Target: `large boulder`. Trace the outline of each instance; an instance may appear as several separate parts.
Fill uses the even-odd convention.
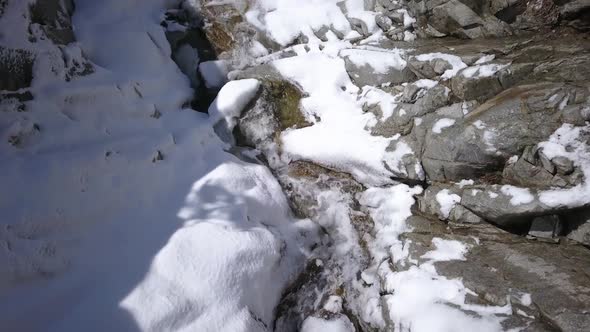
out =
[[[563,107],[576,102],[575,96],[578,87],[560,83],[538,83],[508,89],[480,106],[464,118],[438,133],[434,130],[427,135],[423,159],[423,166],[429,178],[433,180],[459,180],[467,178],[477,178],[494,171],[501,171],[506,160],[510,157],[521,153],[526,146],[533,145],[546,139],[562,124]]]

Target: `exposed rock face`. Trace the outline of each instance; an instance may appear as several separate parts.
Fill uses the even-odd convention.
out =
[[[587,212],[590,202],[582,198],[578,205],[556,204],[546,198],[547,194],[557,188],[567,190],[583,186],[586,180],[583,167],[572,155],[558,154],[548,144],[564,125],[581,129],[590,118],[590,91],[588,86],[590,50],[589,40],[565,34],[548,40],[543,37],[512,37],[504,39],[466,41],[427,39],[408,44],[399,42],[394,37],[378,46],[407,49],[400,58],[406,65],[379,71],[354,59],[354,55],[375,52],[365,50],[339,51],[352,81],[367,95],[377,87],[391,98],[391,104],[365,102],[363,110],[376,116],[375,124],[366,129],[373,135],[392,139],[387,151],[409,150],[390,171],[392,179],[412,185],[428,186],[418,198],[414,216],[408,222],[415,228],[401,237],[411,241],[411,258],[418,259],[433,246],[432,239],[437,237],[469,243],[471,248],[465,262],[436,263],[445,276],[462,278],[467,286],[478,294],[470,300],[478,304],[511,305],[513,314],[502,323],[505,328],[522,327],[529,331],[577,331],[588,324],[587,307],[590,292],[584,271],[589,265],[586,247],[590,234]],[[235,78],[259,78],[267,85],[254,105],[241,116],[236,134],[242,144],[257,148],[281,181],[295,211],[302,217],[310,217],[319,223],[325,222],[325,202],[318,198],[336,186],[351,208],[349,217],[359,235],[356,259],[362,267],[371,257],[362,248],[370,245],[373,223],[367,214],[359,210],[354,194],[364,190],[360,184],[337,170],[318,166],[309,162],[282,160],[280,134],[284,129],[313,125],[305,120],[299,100],[305,97],[294,84],[281,83],[281,75],[270,64],[261,64],[240,72]],[[440,1],[424,12],[441,18],[437,25],[446,27],[445,34],[472,38],[484,36],[506,36],[525,26],[531,10],[519,7],[519,3],[489,2],[483,5],[477,2]],[[330,285],[330,274],[342,268],[335,257],[329,254],[320,260],[325,263],[328,256],[337,263],[328,267],[310,264],[309,271],[287,293],[277,321],[278,327],[298,326],[305,316],[325,314],[320,304],[331,295],[344,293],[347,315],[359,330],[371,331],[375,328],[360,319],[354,308],[355,288],[344,278],[336,285]],[[394,14],[400,7],[378,0],[383,16],[377,17],[377,24],[383,31],[391,31],[399,21]],[[573,141],[562,146],[570,153],[586,151]],[[306,289],[312,289],[325,299],[312,305],[313,297]],[[576,142],[586,142],[588,133],[582,129]],[[328,226],[326,236],[334,241],[335,231]],[[464,14],[451,13],[452,6],[459,6]],[[287,52],[278,52],[277,58],[296,56]],[[409,268],[397,262],[396,272]],[[531,277],[541,281],[533,286],[528,281]],[[273,93],[273,86],[280,87],[282,94]],[[281,119],[282,111],[293,115]],[[286,309],[295,304],[302,309]],[[436,3],[425,1],[420,6]]]
[[[441,262],[436,264],[436,268],[446,275],[453,277],[459,277],[478,295],[470,300],[474,303],[494,303],[498,305],[512,304],[514,311],[521,313],[510,317],[504,323],[506,328],[523,325],[523,320],[529,321],[526,331],[551,331],[557,327],[563,331],[579,331],[584,329],[590,318],[586,311],[590,290],[587,286],[589,257],[586,248],[575,244],[550,244],[532,241],[505,232],[487,224],[451,224],[447,226],[419,217],[412,217],[411,222],[415,228],[414,232],[404,235],[416,244],[413,254],[417,257],[429,250],[433,237],[439,237],[464,241],[474,244],[466,258],[466,262],[457,261]],[[479,245],[472,242],[474,237],[478,239]]]
[[[424,169],[431,179],[458,181],[462,179],[479,177],[492,171],[501,169],[507,157],[517,154],[526,146],[545,140],[562,124],[561,120],[562,114],[559,106],[564,100],[568,101],[576,91],[576,87],[560,84],[541,84],[519,86],[508,90],[491,99],[476,109],[452,127],[437,135],[427,135],[426,146],[423,156]],[[557,94],[564,97],[550,99]],[[581,93],[590,93],[586,90]]]
[[[482,1],[462,0],[410,0],[408,4],[409,9],[417,19],[419,33],[425,36],[441,37],[446,35],[472,39],[484,37],[495,37],[508,36],[525,30],[550,28],[559,24],[566,25],[582,30],[588,30],[588,2],[583,0],[571,1],[561,1],[545,0],[537,1],[513,0],[486,0]]]

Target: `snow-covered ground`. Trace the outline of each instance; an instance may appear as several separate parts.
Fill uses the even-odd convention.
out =
[[[60,72],[48,73],[39,64],[32,85],[34,99],[28,112],[2,125],[16,131],[37,122],[42,130],[27,139],[22,149],[6,144],[0,145],[0,209],[2,216],[0,236],[0,327],[6,331],[151,331],[174,330],[199,331],[265,331],[273,320],[273,311],[285,286],[302,269],[308,246],[314,241],[316,229],[308,220],[295,220],[279,185],[265,166],[243,162],[223,150],[228,147],[215,134],[208,116],[182,107],[192,94],[188,80],[170,59],[170,48],[160,24],[164,10],[174,1],[78,0],[73,20],[78,43],[68,46],[73,49],[80,48],[95,65],[95,73],[64,82]],[[27,7],[12,1],[0,23],[2,32],[9,27],[16,33],[0,43],[22,42],[21,47],[42,47],[47,44],[26,44],[25,30],[19,31],[19,12]],[[228,86],[216,105],[239,113],[240,101],[223,96],[244,94]]]
[[[265,166],[245,162],[227,152],[232,146],[231,133],[242,110],[257,93],[261,83],[253,78],[226,83],[206,115],[184,107],[192,95],[188,80],[171,59],[171,50],[160,23],[165,10],[179,1],[166,0],[77,0],[73,19],[77,42],[66,47],[74,60],[83,54],[94,64],[95,73],[64,82],[64,68],[52,69],[51,57],[36,66],[31,90],[34,96],[28,112],[0,119],[4,134],[28,133],[22,148],[0,144],[0,208],[3,217],[0,228],[0,327],[16,331],[136,331],[270,331],[283,289],[300,273],[318,237],[318,226],[310,220],[295,218],[277,180]],[[370,255],[369,267],[359,272],[355,255],[361,250],[350,216],[351,199],[332,187],[316,195],[322,207],[318,223],[335,238],[334,252],[344,278],[354,283],[356,303],[347,303],[363,321],[377,329],[392,325],[398,331],[500,331],[502,316],[512,313],[510,304],[501,307],[467,304],[466,296],[475,294],[460,281],[437,274],[436,261],[464,260],[470,245],[434,237],[434,249],[419,257],[410,257],[410,243],[399,236],[412,230],[406,221],[422,188],[392,181],[392,172],[403,173],[402,158],[414,152],[399,137],[374,136],[370,131],[379,121],[404,114],[396,109],[400,97],[373,86],[356,86],[349,75],[344,58],[377,74],[406,68],[405,50],[380,48],[369,44],[382,38],[382,33],[375,25],[375,13],[364,9],[364,0],[262,0],[249,3],[246,20],[283,47],[305,39],[306,44],[292,46],[297,55],[280,59],[259,45],[251,54],[305,91],[300,107],[311,126],[281,132],[280,163],[305,160],[350,174],[366,188],[354,198],[375,223],[371,234],[364,238]],[[579,138],[585,131],[564,125],[542,146],[547,156],[566,156],[590,173],[588,152]],[[487,77],[505,66],[491,63],[494,57],[483,57],[469,68],[458,56],[440,53],[418,54],[417,60],[444,59],[450,63],[440,80],[448,80],[462,72],[465,77]],[[51,47],[48,41],[28,44],[21,14],[28,2],[11,2],[0,22],[2,32],[9,27],[15,32],[0,39],[3,46],[24,48]],[[310,315],[303,323],[303,331],[354,331],[354,325],[342,313],[342,298],[331,296],[323,308],[339,318],[328,320]],[[586,182],[568,190],[543,191],[540,198],[546,205],[582,205],[571,197],[583,197],[590,191]],[[225,62],[200,64],[208,85],[217,86],[226,82],[217,69]],[[461,198],[444,188],[435,197],[446,217]],[[505,186],[501,190],[516,206],[533,199],[527,189]],[[455,124],[455,119],[443,118],[434,123],[430,131],[439,135]],[[349,17],[364,23],[369,37],[357,43],[362,36],[349,25]],[[438,85],[437,81],[422,79],[414,84],[426,91]],[[332,28],[321,41],[315,33],[326,25]],[[366,111],[367,106],[379,105],[382,115]],[[413,171],[424,179],[423,167],[417,162]],[[414,20],[403,10],[405,25]]]

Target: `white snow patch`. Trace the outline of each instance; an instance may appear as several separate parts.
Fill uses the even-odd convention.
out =
[[[457,204],[461,201],[461,197],[459,195],[450,193],[448,189],[443,189],[436,194],[436,199],[440,207],[440,211],[442,215],[445,219],[449,217],[451,211],[454,207]]]
[[[354,332],[355,330],[354,326],[346,316],[342,315],[330,320],[311,316],[305,319],[303,323],[301,328],[301,332],[324,332],[328,331],[333,332]]]
[[[372,135],[364,128],[373,126],[376,120],[374,114],[362,111],[362,101],[357,100],[358,89],[350,80],[342,59],[321,52],[315,51],[307,54],[275,61],[273,65],[283,76],[299,84],[309,96],[301,100],[302,111],[310,117],[319,117],[320,121],[309,127],[284,131],[281,137],[284,158],[309,160],[350,173],[358,180],[366,184],[376,185],[390,183],[390,172],[385,168],[384,163],[397,163],[396,157],[385,151],[392,139]]]
[[[436,261],[465,260],[465,254],[467,253],[468,249],[465,244],[455,240],[449,240],[438,238],[433,238],[432,243],[437,249],[428,252],[421,256],[421,258]]]
[[[306,36],[311,42],[316,43],[320,42],[315,33],[324,27],[328,27],[344,35],[349,35],[352,31],[349,21],[337,4],[339,0],[262,0],[250,4],[246,17],[249,23],[264,31],[274,40],[283,46],[290,44],[301,35]],[[376,32],[375,13],[364,11],[363,0],[346,0],[347,16],[357,18],[365,22],[370,32]]]
[[[468,66],[462,61],[460,57],[454,55],[437,52],[438,53],[434,53],[422,54],[415,57],[419,61],[429,61],[437,59],[441,59],[446,61],[453,67],[445,71],[441,76],[442,79],[449,79],[457,75],[460,70]]]
[[[253,98],[256,94],[260,86],[260,82],[255,79],[246,79],[242,80],[232,81],[223,86],[216,98],[209,108],[209,113],[211,124],[214,125],[220,121],[224,121],[228,132],[231,132],[236,124],[237,119],[246,106]]]
[[[495,59],[495,55],[493,54],[488,54],[490,55],[485,55],[478,59],[475,63],[477,65],[483,64],[494,60]]]
[[[355,49],[345,49],[340,52],[340,57],[345,57],[354,64],[359,67],[367,66],[371,67],[374,72],[378,74],[386,74],[392,69],[398,70],[403,70],[407,64],[405,60],[401,57],[402,53],[401,51],[396,49],[393,51],[389,50],[385,51],[378,51]]]
[[[507,160],[507,164],[514,164],[518,161],[519,157],[518,155],[514,155],[512,156]]]
[[[462,188],[465,186],[473,185],[474,184],[474,180],[470,179],[469,180],[465,179],[462,179],[458,184],[459,187]]]
[[[229,71],[229,67],[227,61],[221,60],[216,60],[210,61],[203,62],[199,64],[199,70],[207,88],[219,88],[223,86],[227,81],[227,76]]]
[[[333,313],[338,313],[342,311],[342,304],[343,300],[340,296],[331,295],[326,302],[323,307],[324,309]]]
[[[522,304],[526,306],[530,306],[532,303],[532,299],[530,294],[529,293],[525,293],[521,296],[520,300]]]
[[[521,188],[509,185],[505,185],[500,188],[502,193],[506,195],[511,196],[510,202],[513,206],[524,204],[528,204],[534,200],[534,196],[530,192],[529,188]]]
[[[369,86],[365,86],[362,90],[361,95],[361,100],[364,101],[366,106],[379,106],[382,113],[382,117],[381,120],[385,120],[392,116],[396,107],[397,107],[399,98],[402,94],[395,95],[395,96],[380,89],[373,87]],[[402,110],[400,110],[398,114],[401,114]]]
[[[473,124],[476,128],[482,130],[486,128],[486,126],[484,122],[480,120],[478,120],[473,123]]]
[[[587,180],[590,175],[590,151],[585,142],[585,138],[590,132],[590,126],[576,127],[570,124],[564,124],[552,134],[547,142],[538,143],[539,148],[543,148],[543,152],[550,159],[560,156],[565,157],[573,161],[575,166],[580,167],[585,177],[584,182],[572,188],[548,190],[540,192],[539,198],[542,203],[552,207],[561,206],[573,208],[582,206],[590,202],[590,181]]]
[[[455,120],[454,119],[446,118],[442,118],[444,119],[440,119],[433,125],[432,130],[432,132],[435,133],[440,134],[442,131],[442,129],[452,126],[455,122]]]
[[[468,78],[480,78],[489,77],[493,75],[500,70],[508,66],[510,64],[486,64],[482,65],[478,65],[466,68],[462,70],[461,75]]]
[[[412,84],[414,84],[419,88],[430,89],[436,86],[439,82],[434,80],[426,79],[421,79],[416,81]]]

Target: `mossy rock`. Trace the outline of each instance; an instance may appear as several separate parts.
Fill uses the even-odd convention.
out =
[[[294,85],[286,81],[268,80],[263,82],[265,89],[266,97],[265,99],[274,106],[275,115],[279,123],[279,127],[281,131],[290,128],[302,128],[312,125],[304,117],[299,108],[300,101],[303,96],[302,92]]]

